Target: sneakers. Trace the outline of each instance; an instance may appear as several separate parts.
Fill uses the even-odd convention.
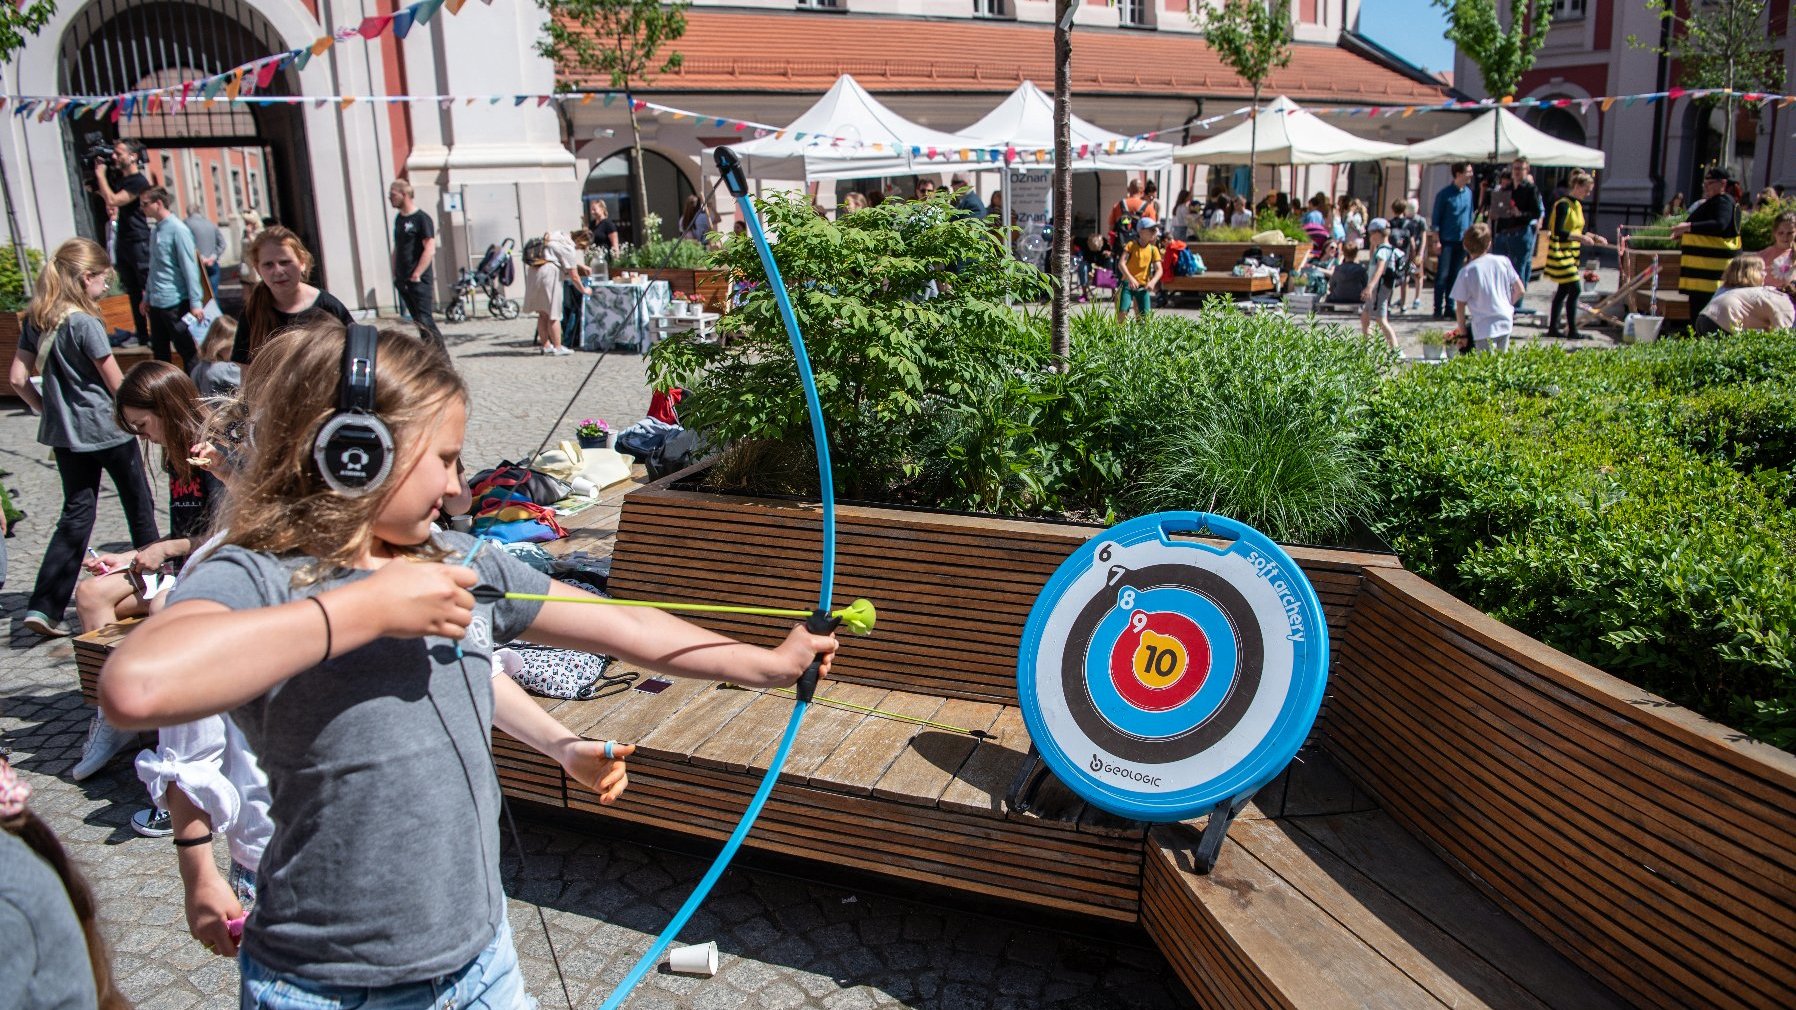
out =
[[[552,349],[548,352],[555,356],[569,356],[573,354],[573,350],[563,345],[552,347]]]
[[[131,825],[134,831],[145,837],[157,838],[170,836],[173,832],[171,818],[167,812],[151,806],[139,811],[132,816]]]
[[[66,637],[70,635],[70,631],[59,621],[53,621],[45,614],[35,611],[28,611],[22,622],[25,628],[44,638],[55,638]]]
[[[116,755],[135,746],[138,741],[138,733],[119,729],[106,722],[97,712],[92,719],[81,757],[70,773],[71,780],[81,781],[101,770]]]

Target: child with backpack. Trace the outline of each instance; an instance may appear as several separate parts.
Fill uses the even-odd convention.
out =
[[[1127,244],[1118,262],[1119,283],[1117,305],[1118,319],[1126,319],[1132,306],[1143,320],[1149,315],[1153,289],[1159,284],[1163,274],[1163,254],[1157,243],[1158,231],[1157,222],[1151,218],[1143,218],[1138,222],[1136,237]]]
[[[627,748],[580,739],[504,678],[492,678],[494,643],[516,638],[617,655],[662,672],[762,688],[793,684],[813,658],[833,655],[836,639],[797,628],[774,650],[745,645],[655,610],[474,597],[478,584],[509,593],[584,595],[460,533],[432,533],[431,522],[445,498],[457,495],[469,393],[447,356],[412,333],[314,323],[267,346],[243,389],[257,450],[234,475],[222,547],[187,570],[165,609],[146,620],[114,650],[100,687],[107,717],[123,727],[158,727],[228,710],[268,775],[274,831],[260,862],[257,902],[243,933],[240,1005],[277,1010],[341,1002],[388,1007],[520,1006],[526,999],[505,910],[499,863],[499,788],[488,739],[494,725],[548,756],[608,805],[625,789]]]
[[[1374,324],[1382,331],[1389,347],[1395,349],[1397,345],[1396,335],[1388,320],[1390,298],[1407,263],[1404,254],[1388,241],[1389,225],[1385,218],[1373,218],[1365,227],[1372,255],[1367,288],[1362,297],[1361,334],[1368,333]]]

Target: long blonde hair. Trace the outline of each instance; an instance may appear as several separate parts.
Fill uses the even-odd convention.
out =
[[[48,354],[48,344],[64,320],[77,310],[98,318],[101,314],[98,305],[87,293],[84,277],[88,274],[108,272],[112,265],[104,248],[94,241],[84,238],[72,238],[61,244],[36,279],[33,298],[26,315],[45,343],[40,348],[40,358]]]
[[[371,546],[376,517],[428,445],[428,435],[443,409],[454,399],[467,403],[467,388],[446,354],[411,333],[382,327],[378,342],[375,410],[393,434],[396,460],[385,487],[359,499],[332,493],[316,469],[312,453],[316,432],[337,411],[346,328],[330,319],[294,325],[263,346],[254,368],[247,369],[241,397],[253,446],[234,476],[227,520],[219,525],[229,530],[228,541],[249,549],[281,555],[306,555],[318,561],[299,575],[306,582],[351,564]],[[429,545],[392,545],[396,553],[433,559],[441,554]],[[216,411],[213,422],[236,423],[235,410]],[[221,445],[229,438],[209,430]]]

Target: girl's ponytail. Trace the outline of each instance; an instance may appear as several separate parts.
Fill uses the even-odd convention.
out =
[[[72,312],[81,311],[99,318],[100,309],[93,299],[88,296],[84,279],[86,275],[105,273],[111,269],[111,262],[103,247],[89,239],[74,238],[61,243],[36,279],[32,301],[26,313],[28,319],[40,335],[39,360],[45,359],[59,326]]]

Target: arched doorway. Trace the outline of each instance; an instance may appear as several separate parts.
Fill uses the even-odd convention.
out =
[[[636,221],[629,149],[623,149],[594,164],[585,181],[582,192],[582,220],[587,220],[586,206],[591,200],[606,200],[611,218],[618,226],[623,236],[634,236]],[[642,153],[648,210],[660,218],[659,237],[672,237],[678,233],[678,222],[687,197],[695,193],[694,188],[684,172],[671,160],[652,150],[644,149]]]
[[[145,171],[172,191],[183,213],[200,206],[231,236],[238,230],[229,221],[245,212],[272,219],[294,230],[316,254],[320,249],[305,133],[298,104],[244,106],[221,102],[204,109],[195,95],[180,112],[119,118],[72,118],[64,121],[64,138],[76,188],[92,178],[82,154],[122,138],[136,139],[150,149]],[[289,48],[269,22],[246,0],[95,0],[74,16],[61,39],[61,87],[63,94],[108,95],[175,84],[220,73]],[[104,235],[105,209],[96,196],[79,187],[75,192],[77,229],[92,238]],[[296,70],[284,67],[254,93],[273,96],[299,95]]]

